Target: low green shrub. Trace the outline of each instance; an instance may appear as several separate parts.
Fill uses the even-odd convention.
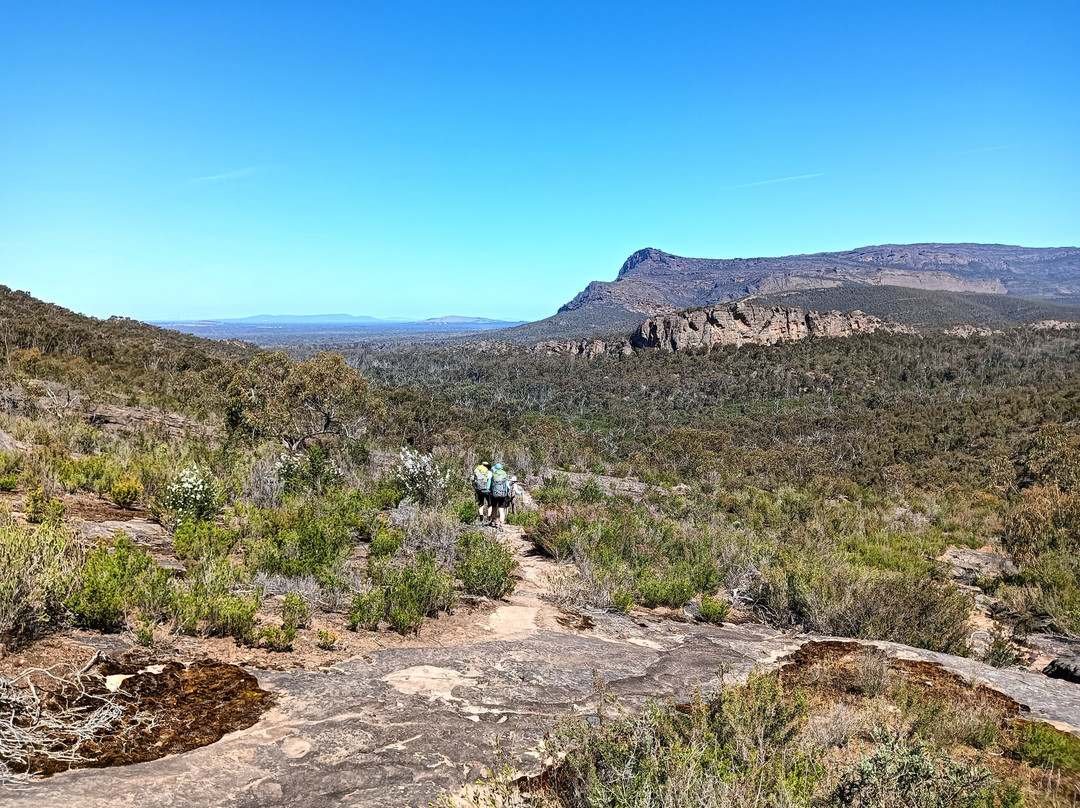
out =
[[[56,498],[47,497],[40,486],[29,489],[24,499],[24,514],[28,522],[32,524],[43,524],[58,525],[62,522],[66,507],[62,501]]]
[[[354,594],[348,614],[348,628],[354,632],[361,628],[375,632],[386,611],[385,594],[381,587],[375,587],[368,591]]]
[[[257,644],[261,645],[274,652],[285,652],[292,651],[296,633],[295,627],[291,625],[286,625],[282,627],[270,626],[262,628],[257,635]]]
[[[340,638],[335,632],[329,630],[319,629],[317,632],[317,646],[321,649],[330,651],[336,648]]]
[[[136,479],[129,477],[113,483],[110,492],[110,496],[112,500],[117,506],[127,509],[134,505],[143,495],[143,485]]]
[[[507,524],[513,525],[529,529],[538,527],[541,520],[539,511],[535,510],[525,510],[523,509],[508,515],[507,520]]]
[[[637,581],[638,601],[647,608],[662,606],[681,608],[695,593],[694,587],[685,569],[671,565],[657,571],[650,569],[640,574]]]
[[[383,589],[385,616],[392,628],[402,634],[417,633],[426,618],[435,616],[441,611],[450,612],[456,603],[452,576],[438,565],[432,552],[426,552],[401,564],[385,564],[369,570],[375,584]]]
[[[591,504],[596,504],[602,502],[606,496],[603,488],[599,482],[594,477],[589,477],[580,486],[577,493],[579,499],[583,502]]]
[[[178,556],[183,559],[201,559],[228,556],[236,550],[240,540],[239,535],[232,531],[206,522],[193,522],[182,523],[176,530],[173,537],[174,548]]]
[[[309,625],[310,617],[310,608],[302,596],[295,592],[288,592],[284,598],[282,608],[282,619],[283,625],[298,628],[304,628]]]
[[[17,524],[3,516],[0,520],[0,644],[6,647],[18,637],[33,635],[40,626],[47,624],[62,615],[66,601],[77,579],[77,572],[80,565],[79,548],[66,531],[52,526],[30,527]]]
[[[465,592],[495,599],[504,597],[514,591],[515,584],[514,573],[517,567],[513,552],[501,542],[480,533],[467,533],[460,537],[457,547],[458,557],[455,573],[462,581]]]
[[[922,808],[992,808],[996,806],[1017,805],[1018,792],[1011,788],[1001,789],[992,773],[984,767],[967,762],[957,761],[920,739],[908,740],[878,736],[872,752],[863,756],[840,773],[838,783],[828,797],[826,804],[838,808],[908,808],[913,805]]]
[[[0,476],[0,491],[9,492],[17,489],[19,482],[19,472],[11,472],[1,475]]]
[[[632,590],[625,587],[614,592],[611,597],[611,606],[618,612],[624,614],[629,614],[634,604],[634,596]]]
[[[1014,726],[1006,746],[1006,752],[1010,757],[1038,768],[1053,769],[1067,775],[1074,775],[1080,772],[1080,738],[1064,732],[1044,723],[1018,721]]]
[[[574,490],[568,476],[561,474],[557,474],[544,479],[544,484],[533,492],[533,499],[540,504],[557,506],[568,505],[576,501],[578,496]]]
[[[370,552],[372,556],[379,557],[390,557],[397,553],[402,547],[404,542],[404,537],[399,530],[381,526],[372,540],[370,547]]]
[[[701,598],[700,610],[702,618],[707,622],[717,625],[721,625],[731,612],[731,605],[725,601],[717,599],[708,595],[706,595]]]
[[[475,500],[467,500],[461,504],[457,511],[459,519],[462,524],[474,524],[480,517],[480,510]]]
[[[112,547],[101,544],[88,554],[81,569],[77,585],[66,603],[79,625],[105,631],[112,631],[123,625],[126,615],[138,611],[148,614],[159,613],[168,608],[172,600],[172,591],[169,585],[169,576],[145,550],[134,545],[126,534],[119,533]]]
[[[0,477],[12,475],[17,476],[22,466],[22,458],[18,453],[5,451],[0,451]]]

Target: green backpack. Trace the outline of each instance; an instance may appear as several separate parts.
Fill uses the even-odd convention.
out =
[[[504,469],[493,472],[491,484],[491,495],[495,497],[506,497],[509,493],[509,489],[508,474]]]

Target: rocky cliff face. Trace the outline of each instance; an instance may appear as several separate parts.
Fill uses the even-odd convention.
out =
[[[769,345],[815,337],[825,338],[844,337],[883,330],[906,330],[859,311],[849,312],[832,311],[828,312],[805,311],[799,307],[761,306],[742,302],[733,304],[657,315],[646,319],[629,339],[609,341],[591,339],[541,342],[535,350],[547,353],[564,353],[592,358],[605,355],[625,355],[637,350],[656,350],[679,351],[751,344]]]
[[[637,349],[660,349],[672,351],[752,344],[767,345],[804,339],[812,336],[825,337],[845,337],[860,333],[871,333],[886,327],[878,318],[858,312],[806,312],[800,308],[755,306],[744,302],[733,305],[691,310],[648,318],[631,338],[631,346]]]
[[[1028,248],[999,245],[961,244],[881,245],[842,252],[767,258],[706,259],[681,257],[652,248],[637,251],[625,261],[614,282],[595,281],[562,308],[562,312],[598,306],[617,307],[647,315],[694,306],[708,306],[756,295],[837,288],[843,286],[890,286],[965,293],[1004,294],[1069,303],[1080,303],[1080,248]]]

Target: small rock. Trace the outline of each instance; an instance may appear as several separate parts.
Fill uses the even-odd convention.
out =
[[[1080,683],[1080,656],[1074,656],[1070,657],[1060,657],[1054,660],[1044,668],[1043,673],[1049,677],[1063,680],[1075,683]]]

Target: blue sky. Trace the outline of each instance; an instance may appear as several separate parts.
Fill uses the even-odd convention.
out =
[[[1073,2],[368,3],[356,2],[13,3],[0,1],[0,282],[89,314],[158,319],[321,312],[410,316],[465,314],[530,319],[548,315],[593,279],[612,279],[628,253],[646,246],[699,257],[777,255],[919,241],[978,241],[1040,246],[1080,245],[1080,4]]]

